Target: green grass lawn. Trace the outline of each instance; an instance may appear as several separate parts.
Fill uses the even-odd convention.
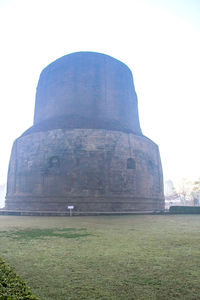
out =
[[[133,215],[131,216],[64,217],[24,217],[0,216],[0,256],[10,264],[21,278],[26,281],[35,295],[44,300],[53,299],[103,299],[111,300],[130,299],[146,300],[157,299],[200,299],[200,215],[170,215],[164,216],[145,215]]]

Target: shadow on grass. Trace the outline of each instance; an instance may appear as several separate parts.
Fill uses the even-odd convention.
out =
[[[84,231],[88,230],[83,228],[81,229],[73,228],[69,228],[59,229],[53,228],[51,229],[28,229],[10,232],[0,232],[0,235],[6,236],[13,239],[18,240],[28,240],[39,239],[43,239],[47,237],[52,237],[71,238],[79,238],[92,235]]]

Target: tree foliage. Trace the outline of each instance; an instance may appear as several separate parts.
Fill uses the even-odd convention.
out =
[[[17,275],[11,267],[0,258],[0,299],[3,300],[23,300],[21,299],[30,300],[39,300],[36,296],[32,294],[31,290],[27,287],[26,283]]]

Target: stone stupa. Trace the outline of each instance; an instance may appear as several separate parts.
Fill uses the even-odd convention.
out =
[[[141,212],[161,211],[164,207],[163,182],[160,158],[158,146],[148,138],[143,135],[139,123],[137,98],[135,90],[131,71],[125,64],[107,55],[91,52],[79,52],[64,56],[47,66],[42,72],[38,83],[35,108],[34,125],[22,134],[14,143],[9,164],[6,204],[5,209],[17,211],[42,211],[65,212],[70,204],[74,207],[74,213],[105,213]]]

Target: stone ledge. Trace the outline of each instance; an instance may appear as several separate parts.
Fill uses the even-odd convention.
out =
[[[0,209],[0,215],[22,216],[69,216],[70,214],[69,212],[55,211],[20,211],[8,210]],[[151,214],[158,214],[162,212],[160,211],[146,211],[122,212],[118,211],[120,212],[73,212],[73,216],[89,216],[108,215],[131,215],[146,214],[144,215]]]

